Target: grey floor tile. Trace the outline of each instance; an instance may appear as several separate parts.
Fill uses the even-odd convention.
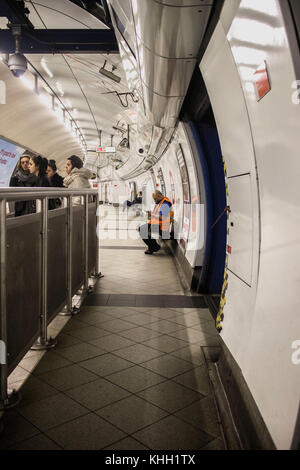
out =
[[[192,370],[185,373],[177,376],[173,378],[174,381],[194,390],[197,391],[203,395],[207,395],[211,394],[211,386],[209,376],[207,371],[206,364],[201,366],[197,367]]]
[[[0,450],[4,450],[10,447],[16,443],[23,440],[30,438],[35,435],[39,434],[39,429],[31,423],[16,411],[14,410],[9,410],[4,413],[2,420],[3,420],[3,431],[0,435]]]
[[[61,368],[70,365],[71,363],[70,361],[58,354],[50,350],[43,357],[39,363],[33,371],[33,374],[37,376],[48,371],[49,371]]]
[[[107,380],[112,382],[133,393],[140,391],[162,382],[166,380],[165,378],[142,367],[138,366],[135,366],[120,372],[107,376]]]
[[[57,338],[57,344],[55,348],[55,349],[58,353],[59,350],[79,343],[80,341],[79,339],[66,333],[60,333]]]
[[[209,443],[200,450],[206,451],[205,450],[209,451],[222,450],[226,450],[226,448],[224,442],[221,438],[217,438]]]
[[[45,373],[40,375],[39,378],[53,387],[60,391],[64,391],[75,387],[92,381],[98,378],[95,374],[75,364],[64,368],[63,368]]]
[[[188,371],[195,367],[193,364],[168,354],[164,354],[166,355],[151,360],[143,363],[143,367],[151,370],[159,374],[168,378],[174,377]]]
[[[55,450],[61,450],[61,448],[50,439],[46,436],[43,434],[38,434],[38,435],[26,440],[19,443],[9,448],[9,450],[23,450],[27,451],[36,450],[48,450],[46,451]]]
[[[99,322],[111,321],[112,317],[106,313],[99,311],[95,311],[93,307],[84,307],[87,309],[93,309],[89,311],[82,311],[80,316],[81,320],[82,321],[88,324],[93,325]]]
[[[139,326],[143,326],[154,322],[156,322],[159,320],[157,318],[152,316],[153,315],[149,315],[139,312],[140,313],[133,314],[129,316],[128,315],[126,320],[134,324]]]
[[[148,361],[152,359],[163,355],[162,352],[146,346],[141,344],[135,344],[135,345],[115,351],[115,355],[119,356],[136,364],[139,364]]]
[[[186,348],[186,342],[179,339],[175,338],[165,335],[160,336],[143,342],[143,344],[150,347],[166,353],[170,353],[178,350],[182,348]]]
[[[214,336],[219,334],[215,326],[215,322],[211,321],[206,321],[204,322],[193,326],[192,328],[202,332],[211,336]]]
[[[148,448],[134,439],[130,437],[126,437],[128,438],[123,439],[120,441],[105,448],[104,450],[148,450]]]
[[[210,435],[214,437],[220,437],[220,426],[215,403],[212,397],[205,397],[199,401],[175,413],[177,417],[191,424],[195,427],[200,429]]]
[[[100,355],[105,353],[106,351],[94,345],[85,342],[81,342],[72,346],[64,348],[58,351],[59,354],[64,357],[73,362],[78,362],[86,360]]]
[[[167,415],[166,412],[144,400],[136,396],[131,396],[97,411],[97,414],[101,416],[125,432],[131,434],[161,419]]]
[[[135,364],[109,353],[86,361],[81,362],[79,365],[86,369],[93,372],[98,375],[102,377],[113,373],[122,370],[127,369]]]
[[[174,382],[168,381],[159,384],[137,393],[137,395],[146,400],[170,413],[172,413],[186,407],[202,398],[202,395],[186,388],[178,384],[174,386]]]
[[[187,315],[181,315],[177,316],[173,319],[170,319],[170,321],[173,321],[184,326],[188,328],[189,327],[198,328],[198,327],[207,323],[211,321],[207,319],[196,316],[198,315],[190,314],[191,315],[185,314]]]
[[[191,328],[186,328],[184,329],[179,331],[175,331],[170,333],[170,336],[178,338],[183,340],[190,344],[198,344],[201,346],[217,346],[220,344],[220,340],[219,336],[214,337]]]
[[[87,327],[88,325],[82,321],[81,321],[76,317],[74,317],[69,320],[69,321],[65,326],[63,329],[64,334],[65,333],[69,333],[70,331],[78,329]]]
[[[110,321],[104,322],[102,326],[107,331],[113,333],[118,333],[133,328],[133,324],[126,321],[118,318]],[[99,322],[97,325],[99,326]]]
[[[69,333],[69,335],[73,336],[81,340],[82,341],[88,341],[99,338],[108,334],[109,334],[107,331],[94,325],[92,326],[88,326],[78,329],[72,329]]]
[[[47,432],[48,436],[64,449],[69,450],[100,450],[115,442],[119,441],[126,436],[123,432],[119,430],[93,413],[87,415],[55,428]]]
[[[148,325],[147,324],[147,328],[157,331],[158,331],[162,334],[168,334],[174,332],[181,331],[181,330],[185,331],[185,330],[184,326],[167,320],[159,320],[158,322],[152,323]]]
[[[158,318],[162,320],[166,320],[173,321],[177,318],[181,318],[183,316],[180,313],[170,309],[166,308],[152,308],[154,309],[150,309],[147,313]]]
[[[61,393],[25,406],[20,406],[18,410],[25,418],[42,431],[44,431],[53,427],[61,424],[88,413],[88,410],[80,405],[70,398]]]
[[[94,345],[108,352],[119,350],[119,349],[131,346],[135,344],[134,342],[128,339],[116,334],[111,334],[102,338],[95,340],[90,341],[90,344]]]
[[[67,391],[66,394],[90,410],[93,411],[119,400],[129,395],[129,392],[126,391],[108,381],[104,379],[100,379],[76,388]]]
[[[137,342],[141,342],[161,335],[162,333],[161,332],[142,327],[139,327],[121,332],[121,336],[122,336]]]
[[[21,396],[21,405],[29,404],[56,394],[58,393],[56,389],[52,387],[38,378],[31,375],[26,381],[23,385],[20,390]]]
[[[192,363],[196,365],[201,365],[205,363],[205,360],[204,355],[202,349],[199,345],[192,345],[191,343],[191,345],[177,351],[173,351],[171,354],[174,356],[182,359]]]
[[[205,446],[211,439],[211,437],[176,418],[173,416],[169,416],[143,430],[136,432],[132,437],[140,441],[151,449],[160,450],[198,450]]]

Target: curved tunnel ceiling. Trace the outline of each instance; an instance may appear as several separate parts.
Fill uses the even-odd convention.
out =
[[[117,125],[133,124],[136,116],[135,103],[125,95],[118,96],[117,94],[130,92],[127,83],[119,54],[88,53],[79,53],[77,54],[26,54],[29,64],[29,70],[37,71],[45,79],[78,124],[86,143],[87,149],[93,150],[100,144],[99,129],[101,133],[101,145],[111,145],[113,138],[113,145],[117,145],[122,139],[122,133],[113,128]],[[26,1],[25,4],[30,12],[29,19],[36,29],[108,29],[104,23],[83,9],[68,0],[40,0],[38,1]],[[105,68],[110,71],[114,69],[114,73],[121,78],[120,83],[115,82],[99,73],[99,70],[106,62]],[[92,165],[97,157],[88,154],[86,163]]]

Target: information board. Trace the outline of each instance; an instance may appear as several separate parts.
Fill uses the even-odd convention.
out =
[[[0,138],[0,187],[9,187],[9,184],[12,173],[20,157],[23,153],[25,149]]]

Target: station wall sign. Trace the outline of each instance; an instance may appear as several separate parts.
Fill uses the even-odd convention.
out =
[[[97,147],[96,150],[97,153],[114,153],[116,152],[116,148],[114,147]]]

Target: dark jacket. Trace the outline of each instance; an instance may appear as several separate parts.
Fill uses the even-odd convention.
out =
[[[37,176],[35,182],[34,187],[49,187],[51,186],[49,181],[46,175],[44,174]],[[48,209],[51,210],[56,208],[55,199],[49,199],[48,202]],[[33,201],[33,211],[31,212],[36,212],[36,203],[37,202]]]
[[[51,188],[52,187],[64,187],[64,181],[62,177],[57,173],[56,172],[50,180],[49,180]],[[61,207],[62,203],[61,199],[59,198],[55,198],[57,199],[53,199],[49,200],[49,209],[57,208]],[[51,203],[51,208],[50,206]]]
[[[62,177],[57,173],[56,172],[50,180],[50,186],[55,187],[64,187],[64,181]]]
[[[30,187],[34,186],[37,177],[29,173],[25,173],[21,167],[14,174],[11,178],[10,183],[10,187]],[[24,215],[32,213],[32,201],[15,201],[15,217]]]

